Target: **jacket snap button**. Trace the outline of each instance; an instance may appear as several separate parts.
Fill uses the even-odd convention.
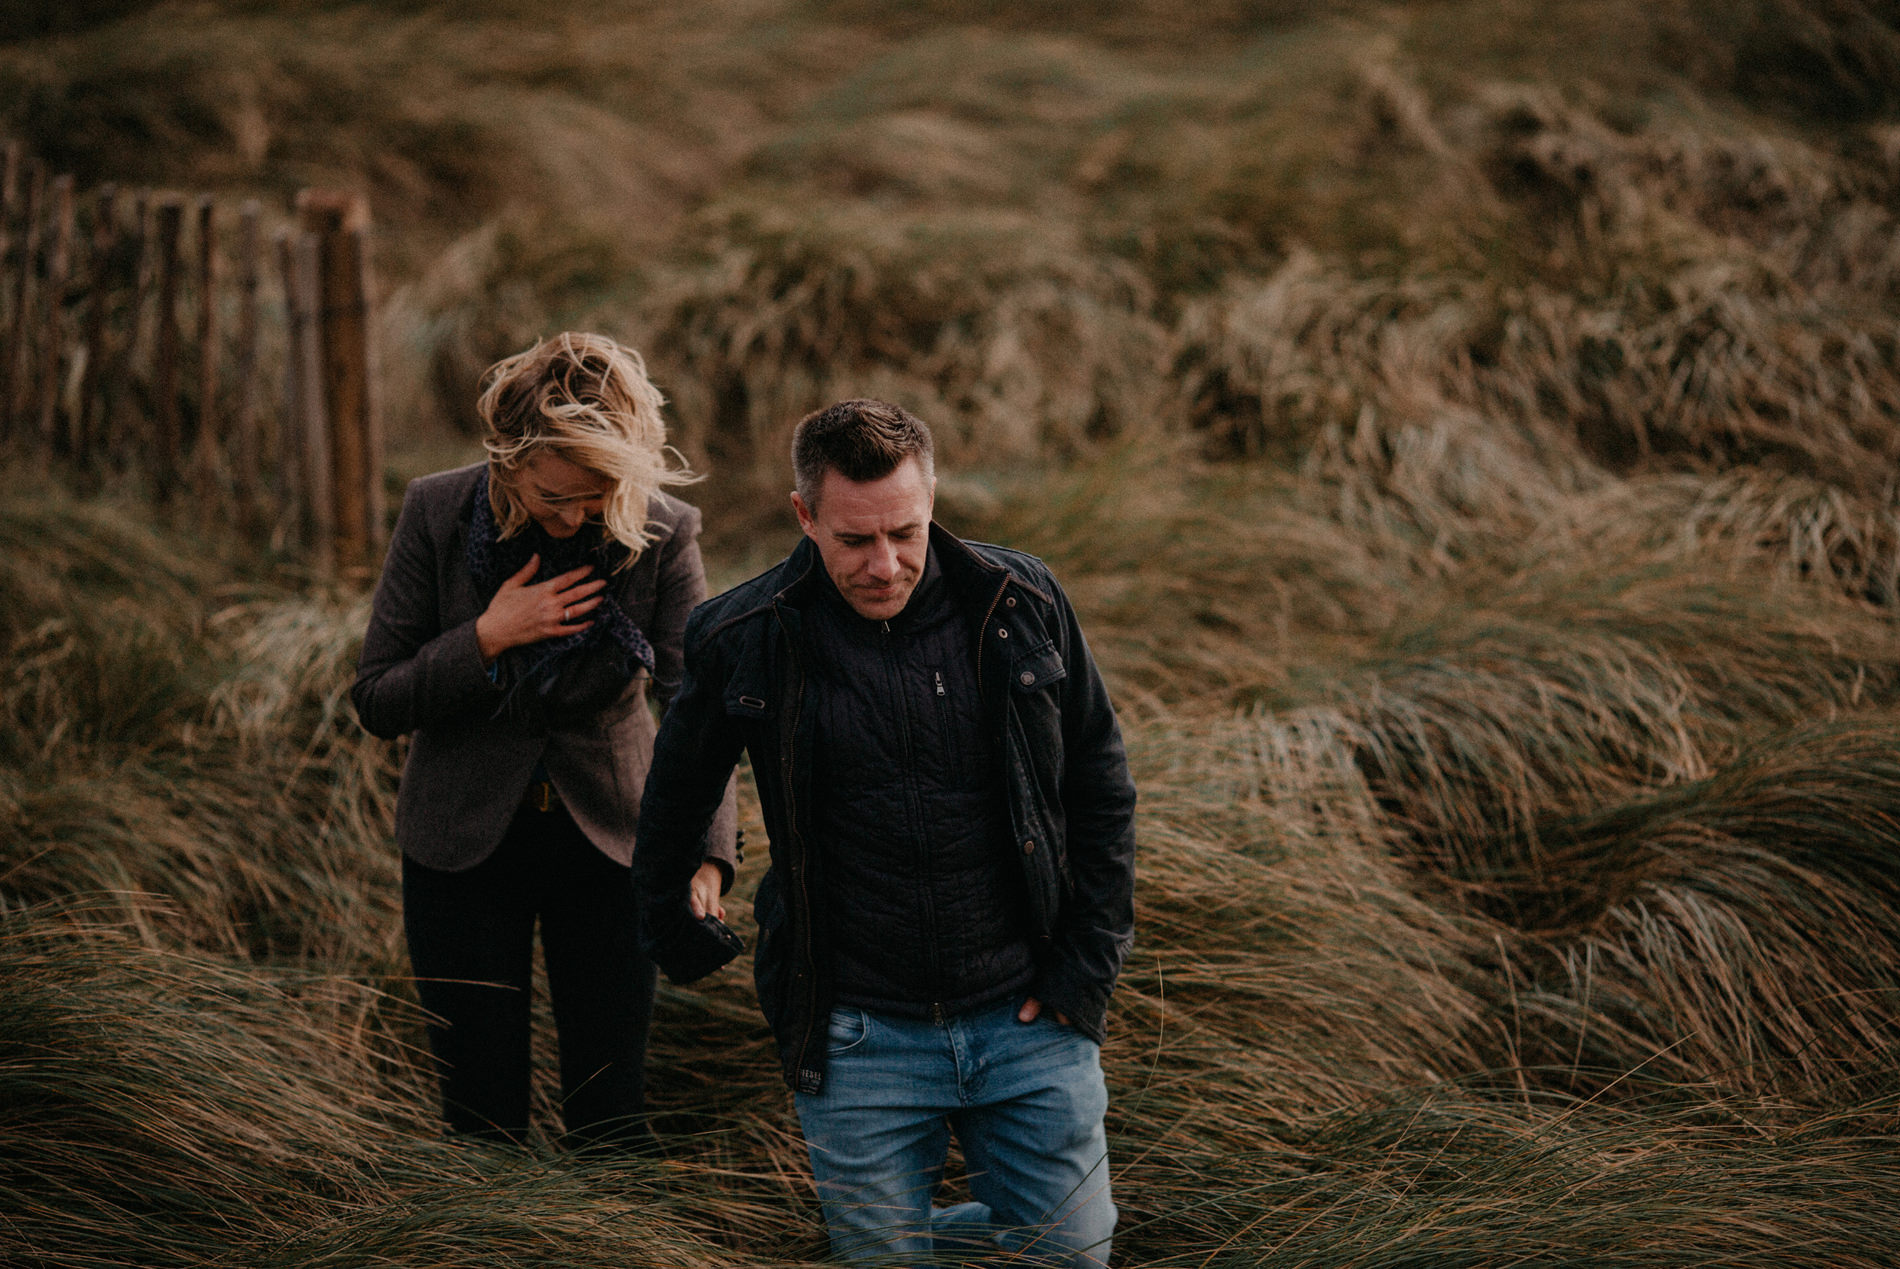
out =
[[[1019,682],[1026,686],[1034,683],[1034,674],[1028,671],[1025,671],[1019,675]]]
[[[1033,854],[1035,847],[1034,840],[1024,842],[1023,847],[1023,851],[1026,855]]]
[[[998,637],[1006,640],[1009,636],[1008,629],[999,627],[998,632]]]
[[[1005,605],[1009,607],[1015,607],[1017,602],[1013,596],[1005,598]]]

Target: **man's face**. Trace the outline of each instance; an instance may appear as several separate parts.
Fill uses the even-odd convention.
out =
[[[887,620],[902,612],[921,576],[926,562],[929,526],[934,502],[934,479],[926,476],[919,461],[913,455],[881,479],[862,483],[850,481],[834,470],[826,473],[813,511],[796,492],[791,496],[804,532],[814,541],[832,581],[855,613],[870,620]]]

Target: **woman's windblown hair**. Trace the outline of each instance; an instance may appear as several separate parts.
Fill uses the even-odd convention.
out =
[[[541,341],[528,350],[498,362],[487,371],[478,404],[490,466],[490,501],[503,539],[517,534],[530,519],[516,489],[521,468],[539,452],[550,452],[613,482],[601,515],[608,533],[637,557],[653,537],[647,527],[649,501],[661,488],[698,481],[679,453],[666,443],[666,428],[661,412],[665,399],[648,378],[641,355],[600,334],[566,332]]]

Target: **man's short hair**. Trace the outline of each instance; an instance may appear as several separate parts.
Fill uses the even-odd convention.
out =
[[[834,404],[805,416],[793,431],[792,456],[795,487],[805,505],[815,511],[826,473],[834,470],[849,480],[860,483],[878,480],[890,474],[907,458],[916,456],[927,480],[934,477],[934,446],[929,426],[899,406],[876,399],[853,399]]]

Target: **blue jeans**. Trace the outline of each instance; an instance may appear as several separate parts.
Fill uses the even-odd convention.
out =
[[[829,1018],[828,1071],[823,1093],[795,1097],[835,1258],[910,1265],[944,1252],[960,1263],[983,1251],[1010,1252],[1033,1262],[1090,1269],[1107,1264],[1116,1214],[1110,1195],[1103,1121],[1107,1099],[1096,1043],[1057,1021],[1047,1009],[1033,1024],[1017,1021],[1018,998],[934,1023],[841,1006]],[[975,1202],[933,1209],[953,1128],[962,1147]]]

